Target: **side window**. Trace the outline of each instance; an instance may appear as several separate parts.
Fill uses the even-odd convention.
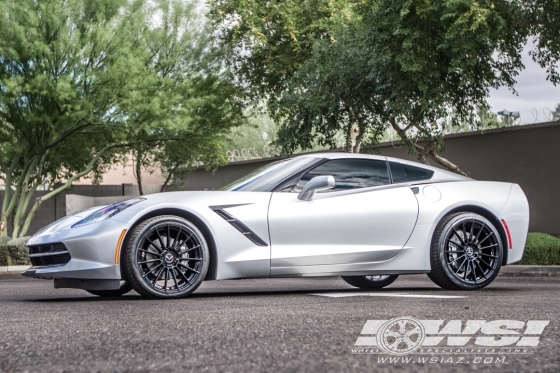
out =
[[[390,167],[393,181],[393,183],[410,182],[420,180],[427,180],[432,178],[434,171],[429,170],[418,167],[413,166],[396,162],[389,162]]]
[[[361,159],[336,159],[325,162],[303,175],[292,191],[295,192],[300,192],[307,182],[314,177],[324,175],[332,175],[335,179],[335,187],[325,192],[336,191],[370,187],[390,184],[390,178],[387,163],[384,161]]]

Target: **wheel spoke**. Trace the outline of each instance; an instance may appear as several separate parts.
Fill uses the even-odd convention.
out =
[[[167,289],[168,279],[169,269],[166,268],[165,276],[164,281],[164,288],[166,293],[167,293]]]
[[[480,248],[480,250],[482,250],[497,246],[498,244],[496,243],[485,247]]]
[[[184,278],[187,283],[192,284],[191,282],[186,276],[183,272],[178,270],[178,273]]]
[[[493,258],[498,258],[498,256],[491,255],[489,254],[479,253],[479,255],[485,256]]]
[[[476,265],[478,266],[480,270],[482,275],[483,275],[483,279],[482,280],[486,279],[487,275],[486,277],[486,274],[479,264],[478,261],[475,261]]]
[[[456,242],[449,238],[448,241],[449,242],[455,245],[456,246],[461,247],[459,248],[464,248],[464,246],[463,245]]]
[[[464,263],[468,260],[465,256],[465,258],[461,265],[458,267],[456,272],[454,273],[458,274],[459,270],[463,267]],[[466,271],[465,272],[466,274]]]
[[[177,291],[179,291],[179,287],[177,279],[175,273],[175,268],[172,268],[171,271],[176,287]]]
[[[171,225],[167,224],[167,247],[171,248],[172,247],[170,242],[171,238],[170,230],[170,226]]]
[[[159,253],[155,253],[151,251],[140,248],[138,250],[149,254],[155,256],[161,257],[162,255]]]
[[[200,258],[181,258],[178,260],[183,261],[201,261],[204,259]]]
[[[196,245],[198,246],[194,246],[185,250],[181,252],[181,254],[191,251],[197,248],[200,248],[200,245]]]
[[[163,266],[160,271],[156,277],[154,281],[155,282],[152,282],[153,287],[155,287],[157,283],[158,282],[161,275],[165,268]]]
[[[183,263],[178,263],[178,265],[194,272],[198,274],[199,273],[201,273],[195,269],[188,266],[181,264]]]
[[[492,269],[492,266],[488,263],[483,260],[481,260],[483,259],[479,257],[478,260],[485,264],[488,268]]]
[[[177,250],[178,243],[180,238],[181,230],[182,232],[182,227],[180,226],[175,240],[173,244],[173,249],[176,250]]]
[[[477,277],[474,264],[471,260],[470,263],[472,269],[472,272],[475,284],[477,284]]]
[[[463,220],[462,223],[462,230],[465,243],[468,242],[467,237],[466,229],[465,228],[465,224]]]
[[[159,264],[151,269],[149,272],[144,274],[143,277],[145,277],[152,273],[158,268],[164,264],[159,263],[161,264]]]
[[[482,241],[478,242],[478,245],[481,245],[482,243],[483,242],[494,234],[494,232],[490,232]]]
[[[163,249],[163,245],[161,248],[161,251],[153,241],[149,238],[145,236],[144,238],[155,248],[158,253],[161,253]]]
[[[465,256],[464,254],[460,256],[455,259],[451,262],[448,263],[451,264],[455,262]]]
[[[138,262],[138,264],[144,264],[153,262],[157,262],[161,260],[162,259],[152,259],[150,260],[149,260]]]
[[[156,232],[161,245],[162,250],[166,247],[163,242],[163,240],[161,236],[158,228],[156,226]]]
[[[462,246],[465,246],[466,245],[464,240],[463,239],[458,233],[453,226],[452,229],[454,233],[459,239],[462,244]]]
[[[475,222],[474,218],[472,219],[471,220],[470,237],[470,242],[473,242],[474,230],[474,222]]]
[[[477,242],[484,228],[484,224],[480,224],[480,229],[477,234],[476,236],[476,240]]]

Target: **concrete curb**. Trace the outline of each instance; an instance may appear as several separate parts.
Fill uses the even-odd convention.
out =
[[[20,265],[18,266],[0,266],[0,274],[9,273],[17,273],[22,272],[26,270],[32,266],[28,265]]]
[[[560,266],[540,266],[518,265],[511,265],[500,268],[499,275],[510,276],[560,276]]]

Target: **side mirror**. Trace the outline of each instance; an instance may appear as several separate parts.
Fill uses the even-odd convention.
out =
[[[308,182],[299,194],[297,198],[300,200],[307,201],[311,199],[316,191],[324,190],[333,188],[335,185],[335,180],[333,176],[327,175],[329,176],[317,176],[308,181]]]

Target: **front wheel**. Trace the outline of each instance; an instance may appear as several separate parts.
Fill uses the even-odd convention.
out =
[[[355,287],[366,289],[376,289],[385,287],[389,285],[395,281],[398,277],[398,275],[370,275],[366,276],[342,276],[342,279],[349,284]]]
[[[501,266],[503,255],[503,247],[499,232],[491,222],[482,216],[474,213],[463,212],[444,217],[436,228],[431,245],[431,272],[427,275],[436,285],[449,290],[474,290],[483,288],[491,283],[497,275]]]
[[[167,215],[154,217],[143,222],[136,227],[127,241],[123,255],[124,277],[134,290],[144,297],[155,298],[180,298],[189,295],[201,284],[205,277],[209,266],[209,250],[204,236],[194,224],[180,217]]]

